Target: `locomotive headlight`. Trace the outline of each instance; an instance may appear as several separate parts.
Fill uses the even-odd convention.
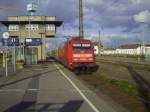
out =
[[[75,58],[77,58],[81,57],[80,54],[73,54],[74,59]]]
[[[92,57],[94,55],[90,54],[85,54],[86,57]]]
[[[93,54],[73,54],[74,59],[75,58],[86,57],[93,57]]]

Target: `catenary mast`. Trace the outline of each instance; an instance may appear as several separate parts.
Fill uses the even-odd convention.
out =
[[[84,34],[83,21],[83,0],[79,0],[79,38],[84,38]]]

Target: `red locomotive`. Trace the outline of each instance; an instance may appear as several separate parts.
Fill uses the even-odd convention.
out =
[[[58,53],[58,60],[70,69],[74,71],[74,72],[78,74],[81,73],[91,73],[96,71],[98,67],[95,62],[94,51],[93,47],[94,47],[91,41],[89,40],[81,39],[77,39],[77,38],[75,39],[71,39],[69,40],[60,47],[59,46]]]

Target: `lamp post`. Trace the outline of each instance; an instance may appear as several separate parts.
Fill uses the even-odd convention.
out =
[[[8,75],[8,65],[7,60],[8,62],[7,56],[7,41],[9,38],[9,33],[8,32],[4,32],[3,34],[4,44],[5,47],[4,48],[6,51],[5,50],[6,54],[5,57],[6,55],[5,59],[6,58],[5,64],[5,68],[6,78]]]

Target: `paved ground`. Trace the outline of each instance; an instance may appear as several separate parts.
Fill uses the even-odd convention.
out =
[[[5,68],[3,68],[3,67],[0,63],[0,77],[4,77],[5,75]],[[8,65],[8,67],[9,75],[15,74],[14,73],[14,68],[13,70],[12,65]]]
[[[103,100],[103,98],[97,97],[97,95],[88,89],[83,83],[78,80],[74,74],[66,69],[62,66],[53,62],[49,62],[49,63],[25,68],[17,74],[13,76],[12,75],[7,78],[2,78],[0,81],[0,112],[30,112],[28,111],[35,112],[123,112],[127,111],[124,108],[114,105],[107,101]]]

